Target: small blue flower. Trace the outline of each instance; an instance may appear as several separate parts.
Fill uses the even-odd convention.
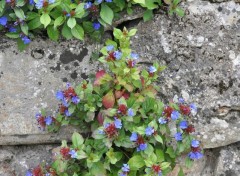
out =
[[[111,51],[115,48],[114,47],[113,45],[109,45],[107,46],[106,47],[107,51]]]
[[[69,17],[72,15],[69,13],[68,13],[64,16]]]
[[[45,176],[51,176],[51,174],[50,173],[46,173]]]
[[[69,154],[71,155],[71,158],[77,158],[78,156],[77,157],[77,152],[74,150],[70,150]]]
[[[71,99],[74,104],[78,104],[80,102],[80,98],[77,96],[73,96]]]
[[[122,52],[118,51],[116,51],[114,52],[114,56],[117,60],[121,59],[122,55]]]
[[[68,110],[67,108],[64,113],[67,117],[71,116],[71,115]]]
[[[106,123],[105,125],[104,123],[104,127],[105,129],[109,127],[110,125],[110,123]]]
[[[57,91],[56,96],[57,99],[59,100],[63,100],[64,99],[64,95],[63,91]]]
[[[98,5],[99,4],[102,3],[103,0],[97,0]]]
[[[30,43],[32,41],[26,36],[25,36],[21,38],[23,42],[25,45]]]
[[[63,98],[62,103],[65,107],[67,107],[71,104],[70,103],[69,104],[66,98]]]
[[[178,111],[173,111],[171,114],[172,121],[173,120],[177,120],[179,118],[180,114]]]
[[[184,99],[183,98],[179,98],[178,101],[178,102],[182,104],[183,102],[184,104]]]
[[[32,5],[34,5],[34,0],[29,0],[29,4]]]
[[[33,176],[32,172],[29,170],[27,171],[25,176]]]
[[[88,9],[91,8],[92,4],[91,2],[86,2],[84,6],[84,9]]]
[[[145,130],[145,134],[148,136],[151,136],[154,132],[154,128],[148,126]]]
[[[49,4],[51,4],[55,3],[55,0],[48,0]]]
[[[102,25],[98,22],[94,22],[93,24],[93,28],[96,30],[99,30],[101,26]]]
[[[38,1],[35,5],[37,9],[41,9],[43,6],[44,0],[38,0]]]
[[[167,120],[165,118],[161,117],[158,119],[158,122],[161,124],[166,124],[167,122]]]
[[[38,119],[42,116],[41,113],[37,113],[35,116],[36,119]]]
[[[148,73],[153,73],[157,71],[157,70],[154,66],[150,66],[148,70],[150,72]]]
[[[112,2],[112,0],[104,0],[107,2]]]
[[[47,125],[51,125],[53,120],[51,116],[47,116],[44,120],[46,124]]]
[[[189,158],[193,160],[195,159],[199,159],[203,157],[203,154],[200,152],[190,152],[188,155]]]
[[[182,134],[179,132],[174,135],[174,136],[177,142],[178,141],[182,141]]]
[[[13,27],[10,27],[9,30],[9,32],[13,33],[17,32],[17,29]]]
[[[192,140],[191,142],[191,146],[197,148],[195,147],[199,147],[200,142],[197,140]]]
[[[190,105],[191,112],[194,116],[197,112],[197,106],[193,103],[191,104]]]
[[[135,53],[131,53],[131,57],[134,61],[135,60],[139,59],[139,55]]]
[[[162,172],[160,170],[158,173],[158,176],[162,176]]]
[[[128,114],[128,116],[133,117],[135,115],[133,109],[131,108],[129,108],[127,112]]]
[[[134,142],[137,141],[138,137],[138,134],[134,132],[133,132],[130,138],[130,141]]]
[[[120,120],[116,118],[115,118],[114,122],[115,126],[117,129],[121,129],[122,127],[122,125],[121,120]]]
[[[142,143],[144,144],[140,144],[137,148],[137,151],[143,151],[147,148],[147,144],[146,143]]]
[[[182,129],[186,129],[188,127],[188,123],[185,119],[183,122],[182,120],[179,124],[179,127]]]
[[[6,0],[6,3],[10,3],[12,1],[10,0]]]
[[[130,170],[129,165],[127,164],[123,164],[123,167],[121,168],[123,172],[129,172]]]
[[[98,134],[104,134],[106,133],[102,130],[98,130]]]
[[[8,20],[7,17],[3,16],[4,17],[0,17],[0,25],[5,26],[6,25]]]

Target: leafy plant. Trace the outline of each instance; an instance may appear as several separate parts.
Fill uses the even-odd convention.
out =
[[[84,35],[87,34],[96,41],[99,41],[105,27],[112,24],[113,20],[121,18],[119,13],[126,10],[128,14],[133,13],[133,6],[140,6],[146,9],[144,16],[144,20],[150,20],[153,15],[153,10],[159,8],[162,4],[160,0],[83,0],[85,1],[79,0],[0,0],[0,29],[4,32],[7,37],[16,39],[20,50],[23,50],[31,41],[35,35],[46,30],[48,36],[51,40],[56,41],[62,36],[66,39],[70,39],[75,38],[80,40],[84,40]],[[176,5],[175,1],[173,1],[175,10],[171,10],[171,13],[176,12],[179,14]],[[169,7],[173,7],[171,3]]]
[[[154,176],[167,175],[177,164],[176,158],[184,154],[189,153],[185,156],[186,164],[189,168],[194,160],[199,159],[203,156],[199,141],[194,139],[193,133],[195,129],[191,122],[191,117],[195,115],[197,110],[195,104],[188,105],[182,98],[170,102],[166,106],[157,96],[158,86],[153,84],[158,78],[158,73],[164,70],[166,66],[161,66],[156,62],[146,70],[143,66],[138,65],[139,56],[130,49],[130,37],[136,33],[136,29],[127,30],[125,27],[122,31],[118,29],[114,29],[115,41],[110,40],[106,41],[106,46],[101,49],[101,56],[98,60],[107,65],[106,70],[99,70],[94,81],[84,81],[75,88],[68,84],[66,90],[56,92],[56,98],[61,102],[56,117],[50,116],[43,111],[37,114],[36,118],[41,129],[47,128],[50,131],[56,131],[62,126],[70,124],[79,126],[83,132],[83,136],[75,131],[72,136],[72,144],[68,145],[66,141],[63,141],[61,147],[54,149],[54,162],[50,165],[42,164],[33,169],[28,171],[27,174],[35,176],[49,175],[72,176],[105,176],[103,175],[114,176],[118,175],[125,176]],[[179,175],[184,175],[182,169],[180,169]]]

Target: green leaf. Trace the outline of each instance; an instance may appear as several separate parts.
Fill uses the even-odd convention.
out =
[[[5,35],[10,38],[14,38],[13,39],[19,38],[19,33],[6,33]]]
[[[170,163],[168,162],[165,162],[161,163],[161,169],[163,170],[167,169],[170,165]]]
[[[94,32],[93,24],[91,22],[87,21],[85,21],[84,23],[83,21],[83,26],[84,30],[88,33],[90,33]]]
[[[83,138],[79,133],[75,132],[74,132],[72,136],[72,143],[74,148],[77,148],[83,144],[84,140]]]
[[[153,11],[151,10],[146,10],[143,15],[144,22],[151,20],[153,17]]]
[[[185,161],[185,164],[187,168],[191,168],[193,164],[193,160],[191,160],[188,156]]]
[[[21,39],[19,38],[17,41],[18,48],[21,52],[22,51],[29,45],[25,45]]]
[[[156,149],[156,153],[158,162],[161,162],[165,160],[164,153],[162,150],[158,149]]]
[[[177,7],[175,10],[176,14],[181,17],[183,17],[185,14],[184,10],[180,8]]]
[[[136,3],[143,4],[145,4],[145,0],[132,0]]]
[[[47,28],[47,32],[50,39],[54,41],[57,41],[59,38],[59,32],[56,28],[56,31],[53,26],[48,26]]]
[[[114,3],[119,7],[121,11],[124,9],[125,5],[125,0],[114,0]]]
[[[40,17],[37,17],[35,18],[28,23],[29,30],[31,30],[39,28],[42,24],[40,21]]]
[[[114,15],[113,10],[105,4],[102,4],[101,7],[100,16],[103,20],[104,21],[108,24],[111,25],[112,23],[112,22]]]
[[[145,148],[144,153],[148,155],[149,157],[154,151],[154,147],[153,149],[152,145],[148,144],[146,150]]]
[[[132,29],[128,32],[128,36],[134,36],[136,34],[137,30],[138,29]]]
[[[25,35],[28,35],[28,25],[25,23],[21,24],[20,23],[20,27],[22,31]]]
[[[166,153],[168,153],[171,158],[175,158],[175,152],[172,146],[170,146],[169,148],[168,146]]]
[[[64,18],[61,16],[59,16],[54,22],[54,29],[56,29],[56,28],[64,23]]]
[[[26,19],[29,21],[38,17],[40,17],[38,13],[34,12],[28,12],[27,15]]]
[[[178,5],[181,1],[182,0],[173,0],[173,4],[174,6]]]
[[[25,16],[23,10],[19,8],[14,8],[14,11],[17,17],[23,20],[25,20]]]
[[[18,7],[22,7],[25,3],[25,0],[17,0],[16,3],[17,8]]]
[[[151,98],[147,98],[143,103],[142,105],[143,109],[145,112],[146,113],[153,109],[154,109],[155,101],[155,99]]]
[[[84,38],[84,32],[83,28],[79,25],[77,24],[73,29],[72,27],[71,32],[74,37],[80,40],[83,40]]]
[[[178,173],[178,176],[185,176],[184,172],[183,171],[182,167],[180,167],[180,169]]]
[[[161,143],[162,144],[163,144],[163,140],[160,135],[154,135],[155,140]]]
[[[71,18],[68,19],[67,24],[69,28],[73,29],[75,27],[76,23],[76,19],[71,17]]]
[[[44,29],[45,28],[50,24],[51,20],[50,16],[48,15],[50,14],[45,13],[44,12],[40,18],[40,22],[44,25]]]
[[[62,29],[62,35],[67,39],[71,39],[73,36],[71,30],[67,25],[66,23],[65,23]]]
[[[144,159],[141,157],[143,156],[137,155],[133,156],[128,162],[129,166],[131,169],[132,170],[138,170],[144,166],[145,164]]]

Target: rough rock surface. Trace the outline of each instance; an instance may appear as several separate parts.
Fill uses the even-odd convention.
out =
[[[159,96],[165,101],[174,97],[184,97],[187,102],[196,102],[199,108],[199,112],[193,121],[196,125],[199,137],[203,142],[203,147],[207,149],[203,160],[197,162],[191,170],[186,170],[189,176],[234,176],[240,175],[240,147],[239,142],[240,120],[240,5],[234,1],[215,3],[197,0],[182,3],[187,15],[183,18],[169,17],[165,15],[156,15],[153,21],[145,23],[128,22],[129,26],[135,26],[139,31],[132,41],[133,49],[139,53],[142,59],[140,64],[148,65],[156,60],[169,67],[163,72],[159,82],[161,89]],[[99,66],[95,61],[90,59],[90,54],[99,48],[98,44],[84,43],[74,41],[55,43],[45,39],[36,39],[26,51],[22,53],[18,52],[15,43],[4,38],[0,38],[0,116],[0,145],[6,145],[40,143],[55,143],[70,136],[69,130],[64,131],[60,134],[48,134],[38,130],[34,115],[40,108],[48,107],[48,111],[55,111],[57,102],[54,97],[56,90],[64,88],[66,82],[72,82],[76,84],[88,77],[97,70]],[[24,175],[26,169],[35,165],[44,159],[49,160],[52,145],[27,146],[1,146],[0,151],[0,176]]]

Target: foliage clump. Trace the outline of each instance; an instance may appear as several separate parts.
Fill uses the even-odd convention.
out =
[[[158,87],[154,83],[158,78],[158,74],[166,68],[155,63],[146,69],[138,63],[140,59],[137,53],[133,52],[130,48],[130,37],[136,34],[136,29],[128,30],[124,28],[124,30],[114,29],[115,41],[107,40],[106,45],[101,50],[102,55],[98,60],[108,66],[105,70],[99,70],[94,81],[83,81],[75,88],[68,83],[66,90],[57,91],[56,97],[60,102],[58,112],[55,117],[46,115],[44,112],[35,115],[41,129],[47,129],[50,131],[56,131],[61,127],[69,124],[79,126],[84,131],[83,136],[75,131],[72,136],[72,144],[68,145],[66,141],[63,141],[61,147],[54,149],[54,160],[52,164],[48,165],[44,163],[26,173],[35,176],[49,175],[72,176],[114,176],[118,175],[123,176],[156,176],[167,175],[177,164],[176,158],[185,153],[186,166],[191,166],[193,160],[200,159],[203,155],[199,141],[194,138],[195,129],[190,118],[196,114],[197,109],[194,103],[189,105],[181,98],[173,103],[173,101],[166,105],[157,97]],[[180,169],[179,175],[184,175],[182,169]]]

